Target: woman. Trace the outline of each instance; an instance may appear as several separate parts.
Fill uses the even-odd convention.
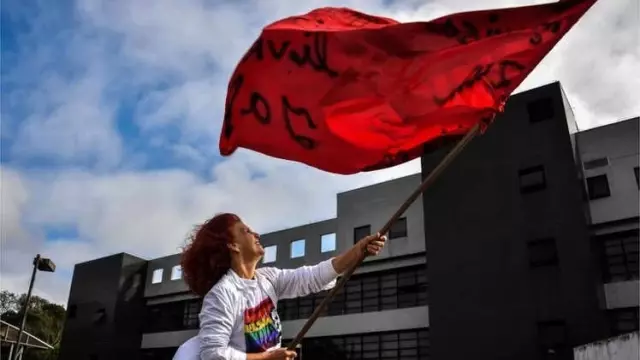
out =
[[[185,280],[192,291],[204,298],[200,318],[199,339],[201,360],[292,360],[297,353],[281,347],[281,327],[276,307],[278,300],[304,296],[324,290],[332,286],[339,275],[355,264],[364,251],[376,256],[383,248],[386,238],[378,235],[369,236],[356,243],[351,249],[340,255],[313,266],[304,266],[296,269],[284,270],[268,267],[256,268],[265,251],[259,240],[259,236],[240,220],[238,216],[226,213],[218,215],[207,221],[192,234],[191,241],[183,252],[181,263]]]

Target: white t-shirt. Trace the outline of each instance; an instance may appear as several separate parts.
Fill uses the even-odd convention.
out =
[[[282,340],[280,320],[277,311],[277,304],[279,299],[295,298],[329,289],[335,285],[337,274],[330,259],[313,266],[305,266],[294,269],[279,269],[268,267],[257,269],[255,279],[250,280],[241,278],[231,269],[204,297],[202,309],[199,316],[200,322],[199,338],[200,342],[200,360],[246,360],[246,353],[257,353],[279,348]]]

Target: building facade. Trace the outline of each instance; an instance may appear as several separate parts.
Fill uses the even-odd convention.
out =
[[[639,318],[638,309],[640,286],[638,279],[639,266],[638,262],[639,212],[639,143],[640,117],[631,119],[578,133],[578,142],[581,153],[586,193],[589,205],[592,243],[597,249],[600,257],[604,287],[604,298],[612,333],[616,334],[625,333],[638,327]]]
[[[558,82],[512,96],[502,116],[488,130],[485,135],[473,141],[429,192],[423,196],[428,267],[431,353],[433,359],[572,359],[572,347],[607,337],[618,331],[637,329],[638,293],[638,189],[635,182],[634,167],[638,165],[638,118],[580,133],[578,130],[569,105]],[[610,172],[610,197],[594,185],[594,175]],[[421,169],[425,175],[442,154],[424,155]],[[586,170],[584,164],[604,157],[610,158],[610,165]]]
[[[415,202],[389,232],[389,242],[379,257],[367,259],[306,335],[302,345],[302,359],[565,359],[573,346],[638,328],[638,118],[579,133],[559,82],[512,96],[506,109],[484,135],[474,140],[431,189]],[[190,293],[182,279],[178,254],[148,261],[122,254],[75,265],[60,359],[171,359],[177,347],[197,332],[201,300]],[[422,173],[338,194],[336,218],[263,235],[266,254],[262,265],[291,268],[324,260],[351,247],[356,240],[379,229],[435,165],[447,149],[424,151]],[[325,294],[278,302],[285,340],[293,338]],[[602,174],[607,176],[608,197],[603,189]]]

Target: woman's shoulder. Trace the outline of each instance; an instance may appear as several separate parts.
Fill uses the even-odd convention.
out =
[[[267,280],[275,290],[276,286],[277,282],[278,284],[278,274],[283,270],[273,267],[263,267],[256,270],[257,276],[258,274],[259,281],[263,280]]]
[[[261,267],[255,270],[260,275],[266,276],[275,275],[282,270],[279,269],[274,267]]]
[[[228,274],[225,274],[207,293],[205,296],[205,300],[207,298],[226,300],[233,299],[235,294],[237,294],[237,292],[233,290],[235,289],[234,285],[230,280]]]

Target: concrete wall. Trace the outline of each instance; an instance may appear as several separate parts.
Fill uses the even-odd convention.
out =
[[[409,256],[398,258],[388,259],[385,261],[369,262],[356,269],[355,274],[361,274],[386,270],[394,268],[410,267],[417,265],[426,264],[426,258],[424,253],[418,253]],[[180,292],[176,293],[162,294],[162,296],[154,297],[147,300],[147,305],[159,304],[171,302],[188,300],[197,298],[197,295],[187,292]],[[186,285],[179,287],[186,289]]]
[[[539,329],[553,321],[565,321],[568,335],[567,345],[584,343],[604,337],[608,328],[598,301],[598,292],[603,290],[596,275],[599,271],[590,248],[588,227],[569,129],[565,117],[564,101],[558,82],[512,96],[505,110],[484,135],[474,140],[423,197],[430,294],[429,300],[431,348],[432,359],[542,359]],[[530,267],[528,243],[533,239],[555,238],[558,260],[556,266]],[[519,170],[538,165],[544,166],[547,187],[537,192],[521,194]],[[549,97],[555,110],[553,118],[537,123],[530,123],[527,109],[530,103]],[[444,156],[441,152],[424,156],[422,165],[424,175]]]
[[[373,332],[394,331],[419,328],[424,328],[429,326],[429,313],[427,305],[421,307],[407,308],[376,312],[375,314],[370,313],[352,314],[337,316],[322,317],[317,320],[305,337],[337,336]],[[306,320],[287,321],[282,323],[283,327],[283,338],[294,338],[305,323]]]
[[[371,332],[392,331],[428,327],[429,321],[428,306],[400,309],[378,312],[373,316],[369,313],[344,315],[340,316],[324,317],[317,320],[305,337],[313,337],[356,334]],[[141,349],[154,348],[177,347],[193,336],[197,335],[197,330],[180,331],[148,334],[143,334]],[[282,321],[283,338],[293,338],[303,326],[306,320]]]
[[[617,337],[581,346],[574,349],[574,360],[637,360],[639,356],[640,340],[637,332],[623,335]]]
[[[592,169],[584,169],[585,178],[606,174],[609,181],[611,196],[590,201],[591,214],[593,224],[597,224],[631,218],[639,216],[638,196],[640,195],[633,170],[633,168],[639,166],[639,143],[640,118],[635,118],[588,130],[578,134],[578,141],[583,163],[592,160],[608,157],[609,165]]]
[[[126,254],[119,254],[75,265],[67,308],[68,314],[63,332],[59,359],[87,359],[94,355],[104,358],[122,358],[133,359],[137,357],[141,335],[141,323],[144,312],[144,305],[141,286],[146,268],[146,261]],[[96,322],[99,311],[104,313],[103,321]],[[75,316],[68,316],[73,310],[75,307]]]
[[[416,174],[409,176],[338,194],[338,203],[337,216],[338,220],[337,229],[338,240],[341,248],[346,249],[354,244],[354,228],[371,224],[371,231],[375,232],[382,228],[393,214],[413,191],[417,188],[421,181],[421,174]],[[379,261],[389,258],[424,252],[425,248],[424,241],[424,232],[422,210],[422,199],[418,198],[403,215],[407,220],[407,237],[390,240],[381,254],[376,257],[369,258],[364,261]]]
[[[606,305],[607,309],[625,308],[632,307],[636,307],[640,306],[640,281],[636,280],[632,280],[630,281],[608,283],[604,285],[604,290],[606,298]]]
[[[147,265],[147,261],[127,254],[123,254],[122,258],[116,304],[116,309],[113,319],[115,331],[114,338],[114,358],[123,358],[132,359],[139,348],[146,311],[144,295],[144,280],[146,276]]]
[[[180,262],[180,254],[176,254],[156,259],[149,261],[145,284],[145,297],[151,297],[186,292],[190,291],[182,278],[175,280],[171,280],[171,273],[174,266],[179,266]],[[162,269],[162,282],[155,284],[152,283],[153,274],[157,269]]]
[[[274,266],[280,268],[295,268],[304,265],[316,264],[324,260],[328,259],[345,250],[340,241],[336,240],[336,251],[321,253],[321,236],[325,234],[336,234],[336,218],[323,221],[261,235],[261,242],[265,247],[273,245],[277,246],[277,252],[276,261],[263,266]],[[303,257],[291,258],[291,242],[305,239],[305,253]]]

